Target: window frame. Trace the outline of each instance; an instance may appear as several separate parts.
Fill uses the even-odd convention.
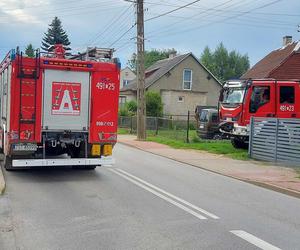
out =
[[[183,87],[182,85],[183,90],[192,90],[193,76],[193,70],[191,69],[185,68],[183,71]],[[190,84],[190,88],[185,88],[185,83],[189,81],[185,81],[185,73],[186,71],[190,71],[191,73],[191,80],[189,82]]]
[[[178,100],[179,103],[183,103],[185,98],[183,97],[185,96],[178,96],[177,102]],[[180,100],[181,97],[182,100]]]
[[[279,87],[279,103],[280,105],[284,104],[293,105],[295,104],[295,86],[287,85],[282,85],[280,86]],[[282,93],[283,95],[282,89],[285,88],[292,88],[293,90],[293,102],[286,101],[288,100],[288,97],[286,100],[282,101]]]
[[[127,86],[129,84],[129,80],[125,79],[123,79],[123,86]]]
[[[263,106],[265,106],[265,105],[270,103],[271,101],[271,88],[270,86],[260,85],[256,85],[252,87],[252,90],[250,98],[249,107],[249,112],[250,114],[254,114],[258,112],[257,111]],[[255,112],[253,109],[252,111],[252,103],[254,103],[253,105],[255,105],[255,104],[255,96],[254,99],[252,99],[253,95],[257,95],[257,93],[255,93],[255,89],[258,88],[265,88],[264,92],[267,88],[269,92],[269,99],[265,102],[261,103],[260,102],[258,106],[255,106],[256,107]]]
[[[127,96],[119,96],[119,107],[121,108],[125,106],[127,100]],[[121,102],[121,100],[125,100],[125,102]]]

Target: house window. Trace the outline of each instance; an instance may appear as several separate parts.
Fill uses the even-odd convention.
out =
[[[294,104],[295,94],[294,87],[292,86],[281,86],[280,89],[280,103],[283,104]]]
[[[130,80],[123,80],[123,86],[124,86],[128,85],[129,81]]]
[[[183,74],[183,89],[186,90],[191,90],[192,86],[192,70],[188,69],[184,69]]]
[[[119,107],[122,108],[125,106],[126,100],[126,96],[120,96],[119,99]]]
[[[178,102],[184,102],[184,96],[178,96]]]

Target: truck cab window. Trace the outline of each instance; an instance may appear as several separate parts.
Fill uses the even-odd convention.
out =
[[[281,86],[280,89],[280,104],[294,104],[295,96],[294,87],[292,86]]]
[[[264,105],[270,102],[270,87],[268,86],[254,86],[252,90],[250,105],[249,110],[250,108],[250,113],[256,113],[259,108]]]
[[[208,111],[206,110],[202,110],[201,114],[200,115],[200,122],[207,122],[208,120]]]

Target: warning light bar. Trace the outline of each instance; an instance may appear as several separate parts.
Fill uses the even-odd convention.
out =
[[[48,65],[58,66],[67,67],[86,68],[91,68],[94,66],[91,64],[79,63],[63,62],[51,61],[45,60],[44,59],[43,64]]]

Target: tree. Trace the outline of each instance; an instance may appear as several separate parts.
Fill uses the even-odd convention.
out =
[[[201,58],[201,62],[212,72],[214,68],[213,56],[208,46],[206,46],[203,51]]]
[[[229,52],[221,42],[217,47],[214,52],[211,52],[209,48],[206,46],[201,56],[200,60],[219,80],[224,81],[231,79],[238,79],[248,70],[250,66],[249,59],[247,54],[242,55],[234,50]]]
[[[148,91],[146,93],[146,110],[147,116],[159,117],[162,116],[163,110],[163,106],[161,97],[159,93],[158,92]]]
[[[29,57],[33,58],[35,55],[33,46],[30,42],[30,44],[28,44],[25,50],[25,54]]]
[[[47,33],[44,33],[45,36],[44,37],[42,40],[42,49],[49,52],[53,51],[54,48],[53,45],[58,44],[63,44],[65,50],[70,50],[71,48],[67,46],[71,45],[66,32],[62,27],[62,25],[60,19],[57,17],[55,17],[49,26]]]
[[[174,49],[160,50],[153,49],[149,51],[145,51],[145,67],[146,69],[151,66],[156,62],[160,60],[168,58],[171,53],[175,53],[176,55],[176,50],[173,48]],[[137,54],[135,53],[133,53],[130,60],[128,62],[128,66],[135,72],[136,72]]]

